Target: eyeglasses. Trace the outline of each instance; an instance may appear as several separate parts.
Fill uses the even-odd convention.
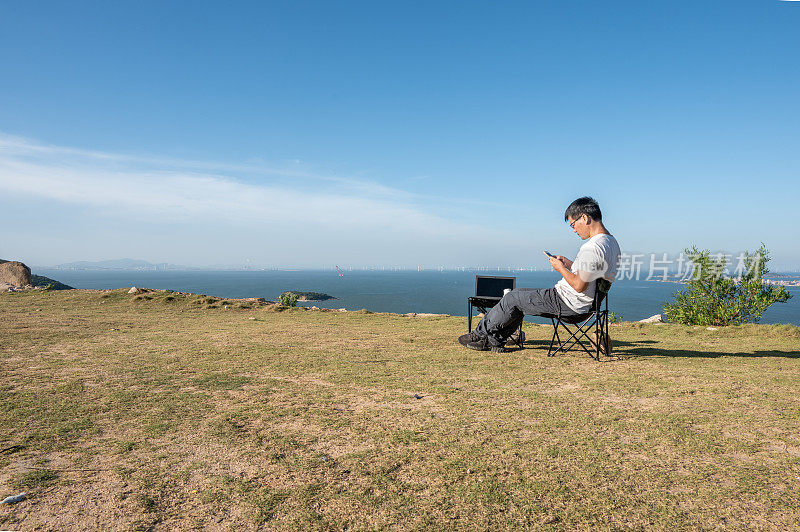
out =
[[[579,221],[582,219],[583,215],[580,216],[580,217],[576,219],[571,223],[569,224],[572,230],[573,229],[574,231],[574,225]]]

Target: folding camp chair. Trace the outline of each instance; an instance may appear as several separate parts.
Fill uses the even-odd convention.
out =
[[[590,310],[582,314],[565,316],[546,314],[542,316],[550,318],[554,328],[553,336],[548,351],[548,356],[553,356],[559,352],[566,352],[577,345],[584,349],[592,358],[599,361],[601,353],[608,354],[610,350],[610,343],[608,331],[608,295],[611,285],[611,281],[601,278],[596,281],[596,288],[593,302]],[[559,334],[560,327],[570,336],[565,341],[561,341]],[[588,334],[594,331],[594,339]],[[587,339],[591,349],[584,343]],[[569,325],[575,326],[574,331]]]
[[[501,300],[505,289],[509,289],[513,290],[515,287],[516,277],[476,276],[475,283],[475,295],[468,298],[468,333],[472,331],[473,308],[477,308],[484,314]],[[522,324],[520,324],[519,333],[516,343],[519,348],[523,349]]]

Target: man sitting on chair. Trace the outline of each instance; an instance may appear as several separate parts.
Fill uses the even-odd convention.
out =
[[[617,241],[603,225],[601,211],[596,201],[590,197],[582,197],[571,203],[565,213],[565,220],[582,240],[588,240],[581,247],[574,261],[561,256],[549,256],[550,263],[563,277],[553,288],[541,289],[517,288],[508,293],[488,312],[473,331],[458,338],[459,342],[466,347],[477,350],[490,350],[494,352],[505,352],[504,346],[514,332],[520,327],[525,315],[537,315],[548,314],[566,316],[580,315],[589,311],[594,299],[596,280],[602,277],[612,282],[615,278],[620,251]]]

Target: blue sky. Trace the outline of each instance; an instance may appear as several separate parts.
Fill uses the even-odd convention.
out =
[[[358,266],[546,266],[541,249],[572,256],[580,243],[563,221],[563,210],[573,198],[589,193],[600,201],[607,224],[627,252],[676,253],[690,244],[734,253],[766,243],[773,253],[773,269],[800,268],[800,254],[792,214],[800,167],[800,2],[765,1],[653,2],[169,2],[6,2],[0,5],[0,204],[7,221],[0,228],[0,257],[37,265],[126,257],[202,266],[320,267],[334,264]]]

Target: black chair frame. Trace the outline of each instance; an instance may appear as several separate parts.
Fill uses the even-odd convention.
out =
[[[588,312],[581,314],[568,316],[552,315],[544,315],[550,318],[554,328],[552,337],[548,351],[548,356],[554,356],[561,351],[565,353],[577,345],[585,351],[595,360],[599,361],[603,350],[601,345],[604,340],[608,341],[609,336],[608,325],[608,293],[612,282],[602,278],[596,281],[596,287],[593,304]],[[562,341],[559,335],[559,327],[563,329],[569,336],[566,340]],[[596,335],[593,340],[589,335],[592,331]],[[591,349],[584,343],[587,339]]]

